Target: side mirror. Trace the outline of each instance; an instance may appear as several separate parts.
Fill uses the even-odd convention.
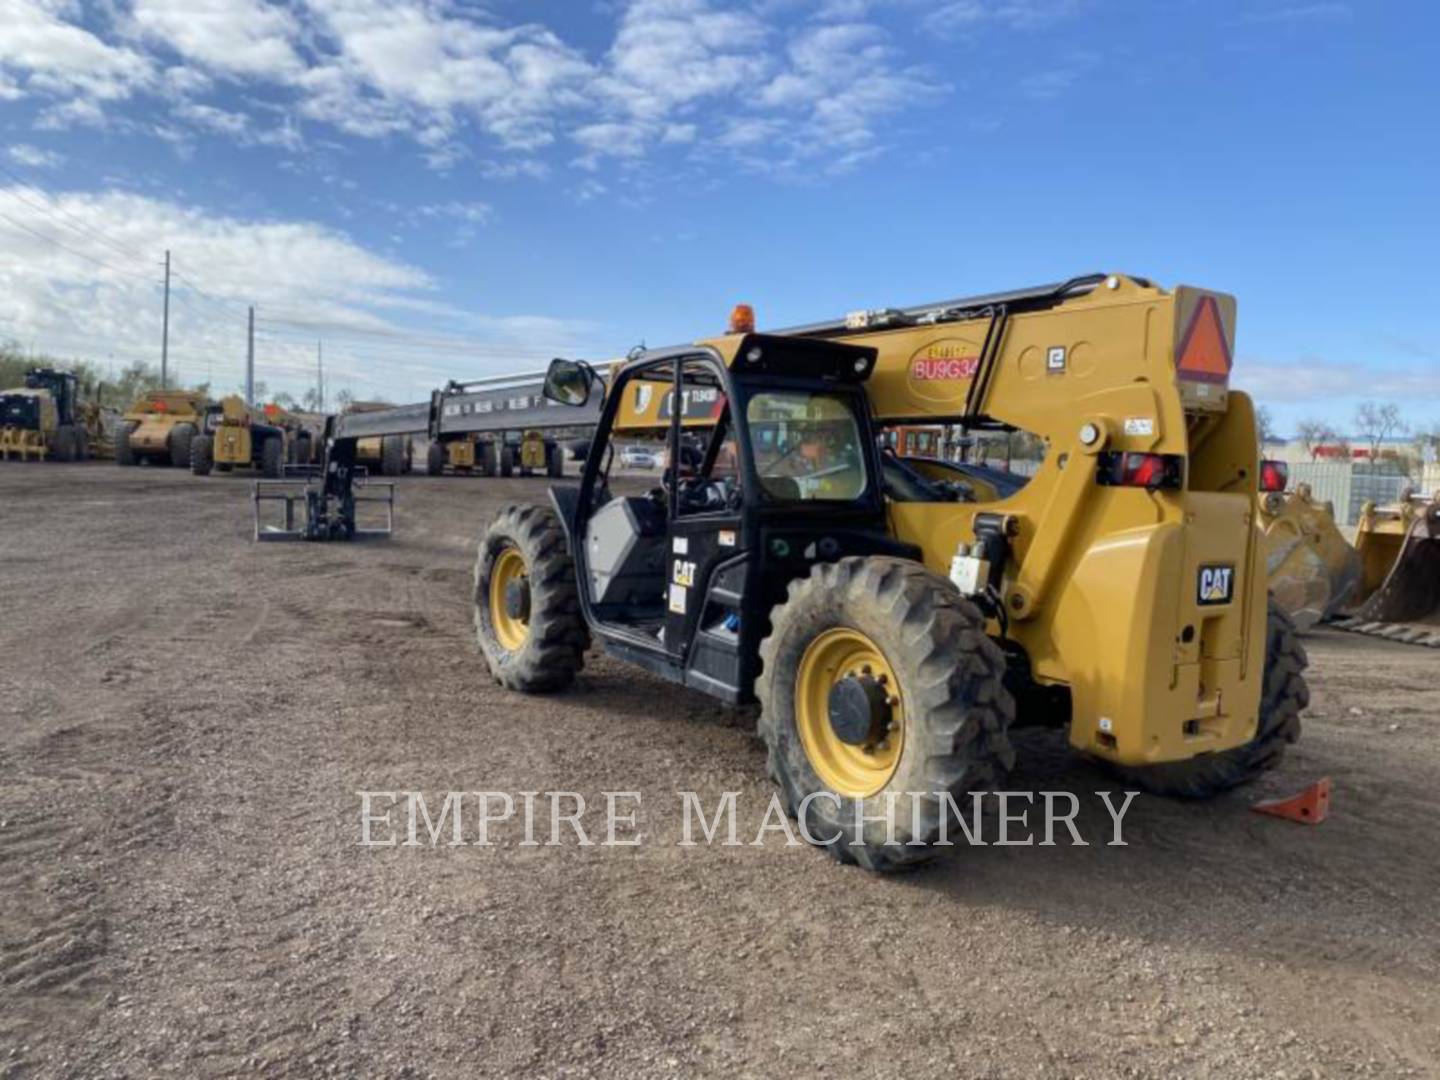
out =
[[[546,373],[543,388],[543,397],[562,405],[577,407],[587,405],[596,377],[594,370],[587,363],[556,358],[551,361]]]

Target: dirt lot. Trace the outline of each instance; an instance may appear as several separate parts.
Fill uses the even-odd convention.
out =
[[[555,699],[520,699],[492,685],[471,642],[467,590],[473,536],[500,501],[541,497],[543,481],[407,478],[401,482],[398,537],[366,546],[253,545],[247,481],[155,469],[5,464],[0,479],[0,1075],[559,1075],[1252,1076],[1440,1076],[1440,862],[1433,815],[1440,786],[1440,654],[1327,633],[1309,640],[1313,702],[1304,737],[1278,772],[1248,791],[1201,806],[1139,797],[1126,820],[1127,847],[1108,847],[1109,819],[1092,793],[1114,786],[1049,733],[1026,735],[1012,788],[1079,792],[1088,847],[973,847],[905,879],[875,879],[799,846],[680,847],[679,790],[741,792],[741,838],[752,839],[770,795],[752,719],[593,655],[577,689]],[[641,791],[640,847],[522,847],[512,832],[497,846],[359,848],[359,789],[542,791]],[[1334,817],[1314,829],[1250,814],[1252,799],[1289,792],[1324,774],[1335,778]]]

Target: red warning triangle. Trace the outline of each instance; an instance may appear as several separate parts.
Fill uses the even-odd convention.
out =
[[[1177,372],[1186,379],[1216,383],[1226,383],[1232,364],[1232,355],[1215,297],[1206,295],[1200,298],[1176,354]]]

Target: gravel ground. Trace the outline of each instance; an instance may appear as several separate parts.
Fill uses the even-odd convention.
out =
[[[771,834],[766,845],[681,847],[680,791],[739,791],[741,839],[753,839],[771,795],[751,713],[731,711],[594,654],[576,689],[547,700],[512,696],[491,683],[471,639],[467,591],[474,536],[502,501],[543,499],[543,480],[402,479],[395,539],[347,546],[252,544],[247,479],[157,469],[10,464],[0,472],[0,1076],[307,1075],[781,1076],[1440,1076],[1440,862],[1431,814],[1440,785],[1440,655],[1328,632],[1309,639],[1313,701],[1304,737],[1278,771],[1246,791],[1198,806],[1139,796],[1125,820],[1126,847],[1109,847],[1110,819],[1093,793],[1114,786],[1051,733],[1026,734],[1011,789],[1077,792],[1086,847],[969,847],[907,878],[877,879]],[[360,790],[481,791],[640,791],[639,847],[524,846],[503,827],[493,845],[360,847]],[[1334,816],[1317,829],[1254,815],[1247,806],[1327,775],[1335,779]]]

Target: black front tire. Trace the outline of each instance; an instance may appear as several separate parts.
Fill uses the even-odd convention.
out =
[[[284,439],[277,437],[272,437],[265,440],[261,449],[261,470],[263,475],[268,478],[275,479],[283,478],[285,452]]]
[[[1301,732],[1301,713],[1309,704],[1309,691],[1303,675],[1308,659],[1290,618],[1271,602],[1267,615],[1265,670],[1256,734],[1249,742],[1229,751],[1198,755],[1190,760],[1143,767],[1115,767],[1115,771],[1126,781],[1154,794],[1194,799],[1209,798],[1249,782],[1278,765],[1288,745],[1297,741]]]
[[[52,456],[55,461],[65,463],[74,462],[79,458],[80,448],[78,431],[74,425],[66,424],[57,427],[52,440]]]
[[[382,440],[381,461],[381,468],[382,474],[388,477],[396,477],[401,475],[404,470],[405,460],[405,441],[403,436],[384,436]]]
[[[128,423],[123,423],[117,427],[115,434],[115,461],[118,466],[134,466],[136,462],[130,439],[135,426]]]
[[[210,474],[214,465],[213,454],[213,446],[214,440],[212,436],[202,434],[196,436],[191,443],[191,457],[190,466],[192,473],[197,476],[205,476]]]
[[[480,539],[474,575],[474,618],[478,642],[496,681],[510,689],[530,693],[554,692],[569,686],[582,668],[591,637],[580,609],[575,567],[562,526],[552,509],[535,506],[511,506],[500,510]],[[492,624],[489,602],[496,560],[507,549],[516,549],[525,561],[529,585],[529,627],[524,643],[513,651],[502,645]]]
[[[177,468],[189,468],[191,460],[190,453],[192,441],[196,434],[196,429],[194,425],[186,423],[180,423],[173,427],[167,438],[167,443],[171,466]]]
[[[563,461],[563,449],[557,444],[546,444],[547,475],[552,478],[559,478],[564,476]]]
[[[1000,648],[986,635],[984,616],[949,583],[913,561],[884,557],[852,557],[814,567],[808,577],[790,583],[787,599],[771,612],[772,631],[759,645],[763,668],[755,689],[762,706],[757,731],[768,747],[768,772],[780,787],[788,812],[798,820],[805,797],[828,791],[806,754],[797,726],[797,677],[806,648],[828,629],[856,629],[878,645],[897,676],[904,711],[905,741],[893,776],[878,793],[862,798],[839,796],[816,797],[804,809],[808,834],[842,864],[855,864],[879,873],[913,868],[935,857],[944,815],[947,828],[957,823],[942,797],[948,793],[962,811],[968,808],[967,791],[993,789],[1015,762],[1008,734],[1016,708],[1003,683],[1005,660]],[[857,801],[868,819],[886,816],[888,792],[897,792],[892,823],[895,843],[887,843],[886,822],[872,820],[856,831]]]
[[[508,478],[512,476],[515,470],[516,455],[512,446],[507,444],[500,447],[499,456],[500,460],[499,471],[500,476]]]
[[[444,474],[445,446],[437,440],[431,442],[427,451],[427,474],[431,476],[439,476]]]

